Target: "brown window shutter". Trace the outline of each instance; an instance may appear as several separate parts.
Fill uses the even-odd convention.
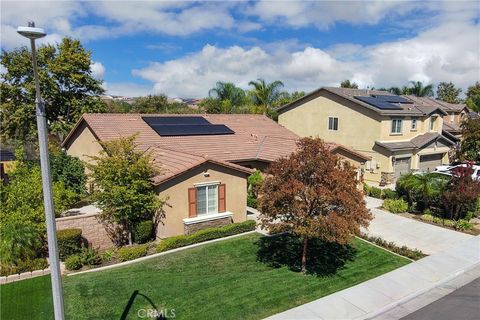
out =
[[[196,200],[197,196],[197,192],[196,188],[189,188],[188,191],[188,195],[189,213],[189,218],[192,218],[197,216]]]
[[[218,211],[221,213],[226,211],[226,185],[224,184],[220,184],[218,188]]]

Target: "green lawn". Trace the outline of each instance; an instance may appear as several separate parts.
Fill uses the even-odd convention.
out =
[[[175,309],[176,319],[259,319],[291,308],[354,285],[409,263],[409,261],[356,239],[353,244],[357,250],[355,260],[349,262],[333,276],[323,277],[311,275],[304,275],[291,271],[286,267],[272,268],[256,260],[258,233],[171,254],[136,264],[116,269],[64,278],[64,290],[67,319],[120,319],[133,293],[138,289],[138,294],[132,304],[127,319],[137,319],[138,309],[152,309],[151,302],[158,309]],[[47,319],[52,307],[49,297],[50,277],[41,277],[1,286],[1,319]]]

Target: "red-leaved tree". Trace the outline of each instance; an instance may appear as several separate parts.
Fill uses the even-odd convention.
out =
[[[445,190],[442,195],[442,199],[446,208],[450,215],[450,219],[457,220],[464,217],[467,212],[475,207],[476,202],[480,196],[480,181],[473,180],[472,175],[474,171],[471,163],[463,167],[456,167],[452,172],[452,177]]]
[[[289,232],[303,239],[302,272],[306,272],[308,239],[316,238],[329,242],[344,244],[348,243],[354,234],[359,232],[360,227],[367,227],[372,217],[365,205],[362,192],[358,188],[359,181],[356,177],[355,169],[347,162],[332,154],[325,143],[321,139],[303,138],[298,143],[298,150],[287,158],[282,158],[271,164],[261,189],[260,206],[262,227],[273,233],[282,232]]]

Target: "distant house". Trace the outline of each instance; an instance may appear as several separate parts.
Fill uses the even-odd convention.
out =
[[[84,114],[63,143],[67,153],[89,162],[89,156],[97,155],[102,149],[98,141],[106,141],[125,136],[138,134],[136,143],[140,149],[152,151],[155,161],[162,171],[154,180],[158,194],[169,199],[165,219],[158,229],[158,236],[162,238],[196,231],[202,228],[222,225],[246,220],[247,177],[256,169],[263,170],[272,162],[295,151],[298,136],[265,116],[232,114],[223,115],[101,114]],[[360,153],[352,151],[345,147],[330,143],[332,152],[336,153],[360,168],[369,158]]]
[[[8,183],[8,172],[12,171],[14,168],[14,162],[16,158],[13,152],[7,149],[1,147],[0,152],[0,178],[3,183]]]
[[[390,184],[403,173],[413,170],[431,171],[438,165],[448,163],[448,152],[456,142],[456,138],[450,134],[444,134],[444,119],[449,115],[441,106],[432,103],[426,104],[417,102],[409,97],[399,96],[383,91],[337,88],[324,87],[314,91],[297,100],[278,108],[279,124],[301,136],[317,136],[328,141],[341,144],[353,150],[370,156],[371,160],[367,162],[364,178],[370,182],[383,185]]]
[[[442,129],[444,133],[448,136],[449,134],[453,136],[458,139],[461,137],[461,127],[460,127],[462,120],[469,116],[469,110],[465,104],[453,104],[438,100],[429,97],[425,97],[405,96],[409,99],[412,100],[415,104],[425,106],[441,108],[446,114],[443,118],[443,125]]]

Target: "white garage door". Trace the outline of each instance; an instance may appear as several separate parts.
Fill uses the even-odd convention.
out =
[[[399,176],[402,174],[404,174],[410,172],[410,167],[411,158],[409,157],[407,158],[396,158],[395,161],[394,168],[394,172],[395,178],[401,177]]]
[[[419,169],[421,171],[430,171],[430,172],[434,171],[435,167],[442,165],[442,159],[444,154],[442,152],[441,154],[437,154],[427,155],[420,156]]]

